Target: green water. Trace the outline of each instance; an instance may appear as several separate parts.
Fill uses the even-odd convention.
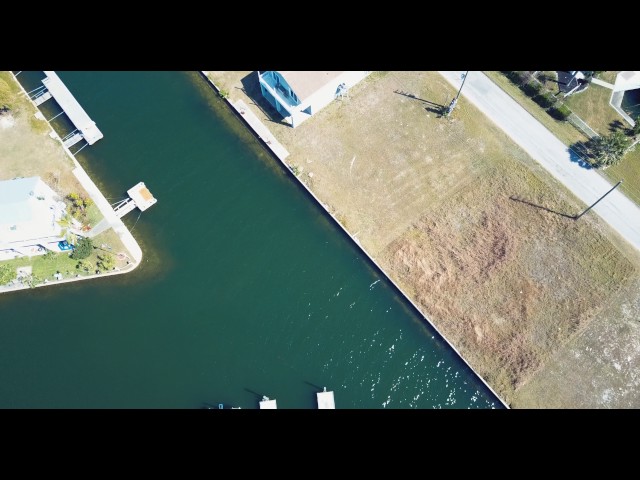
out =
[[[0,295],[0,407],[143,408],[201,408],[205,403],[257,408],[260,394],[276,398],[279,408],[316,408],[315,392],[324,385],[335,391],[336,408],[488,408],[502,405],[322,211],[296,182],[264,151],[197,74],[176,72],[57,72],[106,136],[77,157],[108,198],[119,199],[134,184],[143,180],[160,201],[144,214],[130,213],[125,219],[144,250],[143,264],[132,274]],[[28,90],[37,86],[43,72],[24,72],[18,77]],[[50,100],[42,108],[48,119],[60,109]],[[57,129],[69,128],[62,116],[54,122]]]

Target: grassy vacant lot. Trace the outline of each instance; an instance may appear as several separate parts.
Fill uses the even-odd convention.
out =
[[[436,72],[375,73],[351,90],[349,99],[335,102],[296,129],[280,124],[274,112],[254,96],[254,110],[291,153],[287,161],[299,170],[301,178],[440,329],[471,364],[509,403],[531,380],[545,373],[546,367],[566,345],[589,328],[595,318],[606,319],[611,301],[638,277],[639,258],[620,252],[608,238],[611,230],[595,215],[587,215],[578,222],[560,215],[581,211],[582,205],[462,97],[451,120],[438,118],[435,108],[451,99],[456,91]],[[212,72],[212,77],[236,98],[246,98],[248,78],[255,77],[255,72]],[[584,387],[578,380],[558,383],[553,389],[571,392]],[[523,397],[518,406],[546,405]],[[615,343],[619,339],[606,337],[603,342]]]
[[[612,122],[623,120],[608,103],[612,91],[603,87],[591,84],[585,91],[573,95],[567,98],[567,104],[571,109],[599,134],[607,134],[611,132]],[[483,72],[489,77],[562,141],[567,145],[588,140],[584,134],[568,122],[561,122],[554,119],[503,75],[499,72],[492,71]],[[619,165],[598,171],[614,183],[623,178],[624,182],[620,187],[623,192],[638,205],[640,205],[640,147],[636,146],[635,150],[628,152]],[[599,78],[610,83],[614,82],[616,72],[603,72]],[[627,124],[623,122],[626,129]]]

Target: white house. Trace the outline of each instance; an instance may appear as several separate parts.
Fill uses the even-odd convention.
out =
[[[267,71],[258,73],[262,94],[277,111],[284,117],[285,121],[295,128],[334,100],[347,94],[348,90],[368,75],[370,71]]]
[[[58,221],[64,216],[66,207],[64,202],[60,201],[58,195],[38,177],[29,177],[10,180],[0,181],[0,259],[12,258],[16,256],[37,254],[40,247],[58,251],[57,242],[64,240],[63,230]]]
[[[640,89],[640,71],[621,71],[617,74],[610,101],[610,105],[632,126],[635,126],[635,122],[622,108],[622,104],[623,98],[626,92],[632,90]]]

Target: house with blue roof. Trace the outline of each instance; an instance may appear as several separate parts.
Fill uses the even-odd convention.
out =
[[[294,129],[336,99],[345,97],[350,89],[368,75],[370,71],[267,71],[258,72],[258,76],[262,95]]]

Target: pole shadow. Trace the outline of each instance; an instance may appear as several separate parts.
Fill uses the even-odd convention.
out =
[[[534,207],[560,216],[574,220],[576,219],[577,215],[571,215],[556,211],[547,207],[540,205],[535,204],[527,200],[516,197],[518,196],[513,195],[508,198],[513,201],[522,203],[526,205]]]
[[[431,101],[420,98],[410,93],[398,90],[394,90],[394,93],[410,98],[416,100],[426,103],[432,106],[440,109],[445,108],[445,106]],[[438,112],[441,110],[437,110]]]
[[[264,395],[254,391],[248,388],[244,388],[244,390],[254,395],[261,401],[264,396]]]
[[[318,391],[322,391],[323,389],[323,387],[319,386],[307,381],[304,381],[302,382],[312,387],[316,390]]]

